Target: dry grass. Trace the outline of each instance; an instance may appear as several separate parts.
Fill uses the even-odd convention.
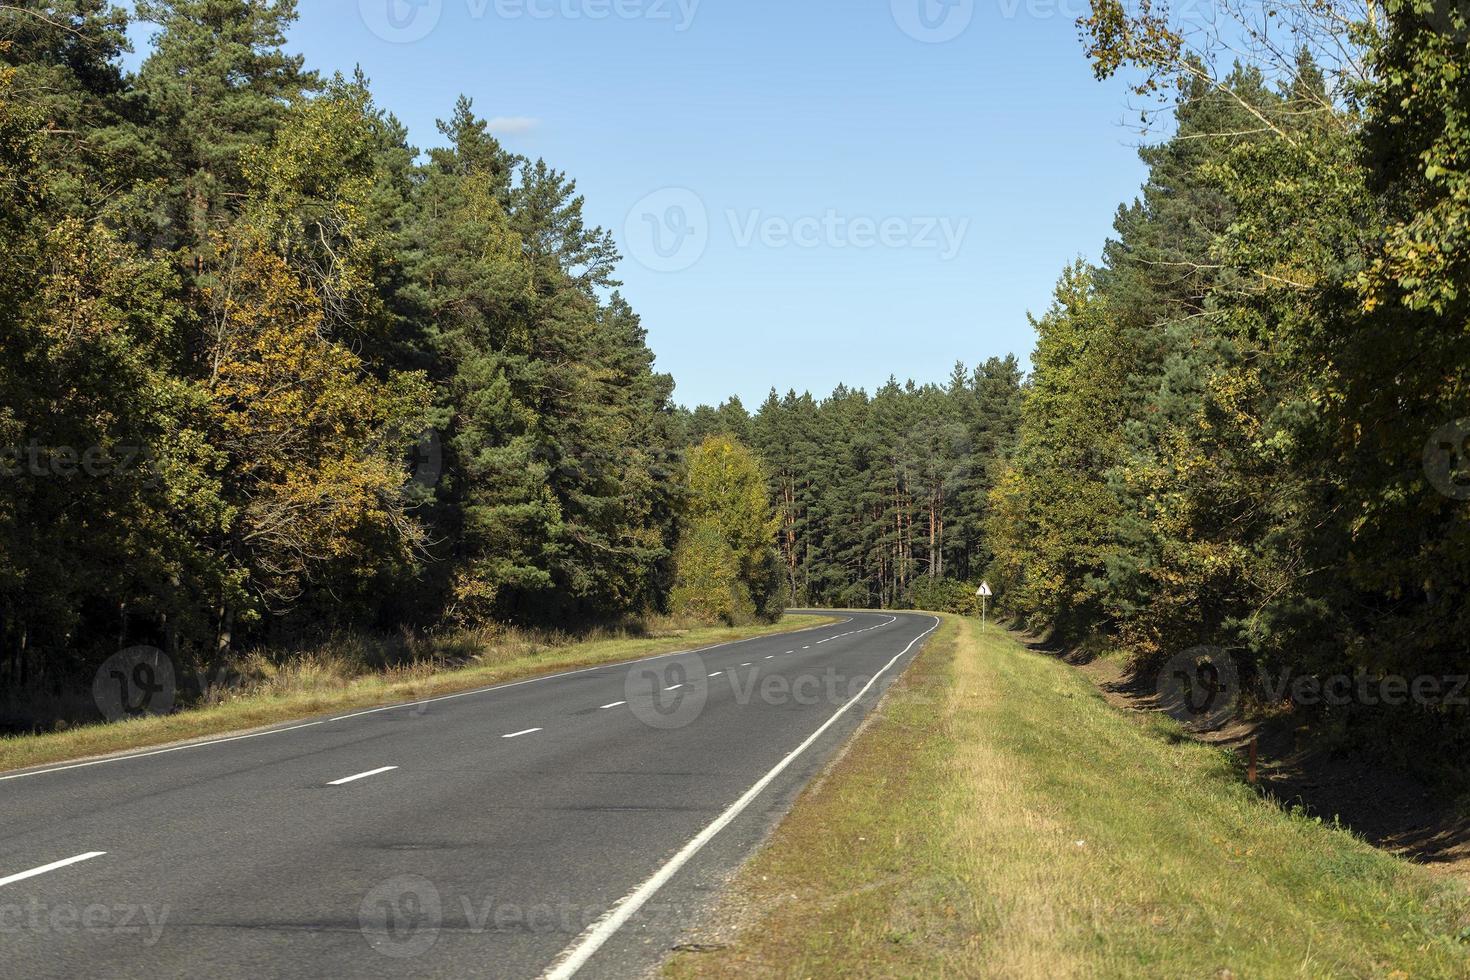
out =
[[[666,967],[672,976],[1153,977],[1461,977],[1470,975],[1470,899],[1461,883],[1444,880],[1372,848],[1347,833],[1263,801],[1243,785],[1232,757],[1188,740],[1168,721],[1126,715],[1105,703],[1086,679],[1063,663],[1028,652],[1008,636],[951,617],[888,698],[879,716],[825,780],[808,792],[730,891],[721,913],[739,928],[702,938],[730,943],[716,952],[678,954]]]
[[[435,638],[406,638],[390,642],[359,636],[342,636],[314,649],[276,653],[258,652],[241,657],[206,693],[205,704],[169,715],[148,717],[111,724],[90,724],[51,733],[0,738],[0,772],[245,730],[325,713],[437,696],[541,674],[702,647],[775,632],[803,629],[835,621],[835,617],[786,616],[778,624],[743,627],[691,627],[668,620],[641,623],[635,629],[607,629],[576,637],[503,628]]]

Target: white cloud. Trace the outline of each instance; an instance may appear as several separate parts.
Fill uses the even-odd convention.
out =
[[[488,120],[487,125],[491,132],[500,135],[523,135],[538,127],[541,121],[533,117],[517,116],[498,116]]]

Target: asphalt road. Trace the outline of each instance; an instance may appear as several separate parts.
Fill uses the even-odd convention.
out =
[[[7,977],[627,976],[649,971],[700,917],[715,892],[834,753],[938,624],[934,617],[915,614],[851,614],[835,625],[493,687],[435,700],[303,721],[242,737],[0,777],[0,975]]]

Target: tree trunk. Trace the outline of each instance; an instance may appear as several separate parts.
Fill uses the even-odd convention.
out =
[[[230,654],[232,641],[233,611],[227,607],[222,606],[219,610],[219,623],[216,646],[216,655],[221,660]]]
[[[932,579],[937,577],[938,561],[936,550],[937,534],[937,516],[934,496],[932,494],[929,509],[929,547],[928,576]]]
[[[944,577],[944,489],[942,483],[938,489],[938,505],[936,509],[937,529],[936,557],[937,563],[936,577]]]

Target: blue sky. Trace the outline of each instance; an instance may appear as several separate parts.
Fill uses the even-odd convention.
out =
[[[421,148],[437,142],[434,120],[448,115],[458,94],[469,94],[509,148],[547,161],[577,179],[590,221],[612,228],[627,256],[619,269],[624,293],[642,316],[661,369],[674,374],[681,403],[714,402],[736,393],[752,408],[772,386],[826,394],[839,382],[871,389],[890,376],[941,381],[954,363],[1014,352],[1025,361],[1034,341],[1025,313],[1044,310],[1060,267],[1078,255],[1097,256],[1119,203],[1133,197],[1143,176],[1123,86],[1093,80],[1072,24],[1083,0],[303,0],[291,43],[320,71],[365,69],[380,103],[400,116]]]

